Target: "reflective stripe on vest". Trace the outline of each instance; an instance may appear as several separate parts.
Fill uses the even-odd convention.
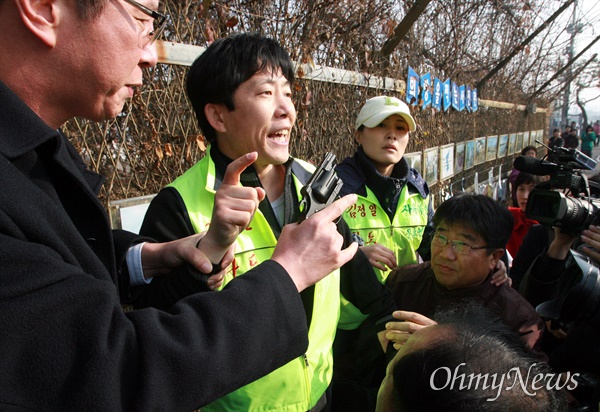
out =
[[[429,197],[424,199],[419,193],[410,193],[407,185],[404,185],[399,197],[397,208],[392,223],[374,193],[367,187],[367,197],[359,196],[357,202],[344,213],[344,218],[348,224],[352,233],[359,235],[364,241],[364,245],[377,244],[385,246],[394,252],[399,267],[417,262],[416,251],[420,244],[428,218]],[[342,304],[340,322],[338,328],[343,329],[355,329],[368,317],[364,314],[342,296],[341,300]],[[390,271],[383,271],[373,268],[381,283],[385,283]]]
[[[309,346],[305,356],[297,358],[266,376],[247,385],[202,408],[202,412],[221,411],[250,411],[267,410],[293,412],[310,410],[321,397],[329,385],[333,371],[332,346],[339,317],[340,303],[340,277],[338,269],[315,285],[312,315],[308,336]],[[216,178],[214,163],[208,152],[200,161],[170,185],[178,191],[184,202],[195,231],[205,231],[209,226],[214,200]],[[236,241],[236,251],[234,263],[227,269],[223,286],[235,277],[243,274],[265,260],[270,259],[276,243],[276,238],[263,214],[258,209],[248,228],[239,235]],[[295,164],[292,166],[293,180],[298,196],[304,180],[314,171],[314,167],[305,162],[294,160]],[[303,176],[298,176],[293,172],[299,167],[308,173]],[[278,327],[270,322],[265,318],[265,327]]]

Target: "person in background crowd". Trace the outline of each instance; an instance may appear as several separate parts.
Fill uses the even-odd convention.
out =
[[[517,168],[513,168],[509,176],[509,181],[511,189],[511,193],[512,205],[514,207],[519,207],[518,201],[516,196],[516,192],[517,188],[515,184],[516,179],[520,172]],[[537,148],[534,146],[525,146],[521,151],[521,156],[537,157]]]
[[[234,282],[221,294],[194,294],[176,303],[170,312],[149,308],[124,312],[121,305],[129,303],[132,285],[163,277],[186,262],[207,275],[213,270],[210,258],[231,262],[228,239],[249,222],[260,196],[256,189],[219,191],[213,228],[196,248],[200,235],[160,244],[125,231],[110,229],[108,215],[97,197],[104,179],[86,168],[79,154],[59,128],[74,116],[98,122],[116,117],[141,84],[143,70],[157,63],[156,39],[168,18],[157,11],[158,0],[108,0],[64,1],[0,0],[0,223],[0,406],[1,411],[190,411],[273,370],[306,352],[308,346],[307,323],[299,293],[351,258],[357,247],[341,251],[342,237],[335,232],[333,220],[352,204],[352,195],[300,224],[290,226],[281,237],[273,258]],[[235,189],[239,173],[257,158],[254,153],[233,161],[224,178]]]
[[[539,222],[527,218],[525,214],[529,195],[536,185],[542,181],[541,177],[524,172],[520,172],[515,181],[517,202],[520,207],[509,207],[509,211],[512,213],[514,222],[513,230],[506,247],[512,259],[516,256],[525,236],[531,227]]]
[[[569,135],[571,131],[571,127],[570,125],[566,125],[563,132],[562,131],[561,138],[562,136],[563,140],[566,140],[567,136],[569,136]]]
[[[549,138],[547,143],[550,148],[552,149],[556,147],[562,147],[564,144],[564,140],[561,136],[561,134],[560,129],[554,129],[552,136]]]
[[[534,357],[516,334],[512,331],[488,308],[474,302],[463,302],[436,313],[431,326],[419,329],[411,334],[387,367],[386,375],[379,391],[376,412],[416,412],[445,411],[452,412],[475,411],[531,411],[550,412],[565,411],[567,407],[565,392],[552,385],[539,385],[540,377],[550,379],[553,384],[557,383],[558,375],[552,372],[548,366]],[[578,383],[571,374],[564,378],[563,386],[576,387]],[[495,385],[490,381],[495,377]]]
[[[598,344],[600,333],[597,300],[599,291],[593,286],[597,283],[598,265],[600,261],[600,228],[593,223],[580,233],[575,233],[567,227],[565,231],[558,227],[554,228],[551,242],[533,262],[522,281],[519,292],[547,318],[548,331],[543,342],[549,357],[549,364],[556,372],[577,372],[583,376],[582,387],[572,393],[581,408],[576,410],[584,410],[597,411],[600,400],[600,348]],[[570,249],[575,249],[591,258],[591,262],[581,267],[571,257]]]
[[[594,145],[597,140],[597,136],[593,130],[593,128],[590,124],[581,135],[581,152],[588,156],[592,158],[592,152]]]
[[[572,121],[570,125],[571,131],[575,131],[576,136],[577,135],[579,130],[579,128],[578,124],[574,121]]]
[[[287,52],[274,40],[255,33],[243,33],[216,40],[192,64],[186,81],[186,90],[202,131],[210,143],[206,155],[184,174],[158,193],[149,206],[140,233],[162,240],[181,238],[213,226],[211,216],[216,192],[225,183],[222,177],[232,160],[249,151],[259,152],[255,162],[240,174],[241,188],[260,188],[263,195],[248,228],[237,233],[231,240],[235,242],[235,259],[225,272],[224,284],[243,278],[256,265],[269,260],[287,226],[298,221],[300,213],[301,190],[315,170],[314,166],[290,156],[289,151],[291,132],[296,120],[296,111],[292,99],[295,78],[293,64]],[[331,402],[329,388],[333,372],[332,346],[340,316],[342,295],[377,323],[387,319],[395,305],[387,289],[378,280],[365,254],[359,250],[349,262],[301,294],[308,326],[309,347],[305,352],[273,372],[204,406],[201,411],[250,411],[283,410],[319,411],[328,409]],[[201,288],[170,277],[155,286],[173,294],[175,299]],[[344,247],[353,247],[352,236],[343,218],[336,227],[344,239]],[[320,263],[308,258],[297,262],[309,269]],[[257,294],[250,299],[259,302],[273,297]],[[268,363],[268,353],[257,353]],[[228,328],[227,318],[218,323]],[[247,330],[238,336],[243,342]],[[271,324],[271,320],[266,316],[262,321]],[[332,221],[329,229],[336,232]],[[211,295],[224,292],[206,292]]]
[[[577,130],[571,127],[569,132],[567,136],[565,137],[564,138],[564,147],[568,149],[577,149],[579,146],[579,139],[577,134]]]
[[[554,229],[550,226],[538,224],[530,228],[525,236],[517,254],[514,258],[510,270],[510,276],[512,280],[512,287],[519,291],[521,282],[527,271],[536,258],[550,245],[554,238]],[[588,178],[588,182],[592,190],[591,193],[592,197],[596,198],[600,197],[600,173],[596,173]]]
[[[597,142],[596,140],[595,144],[597,147],[600,142],[600,120],[597,120],[593,125],[593,130],[597,137]]]

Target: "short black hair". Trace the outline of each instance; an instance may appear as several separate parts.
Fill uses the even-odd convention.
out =
[[[207,104],[223,104],[230,110],[234,110],[233,96],[238,87],[257,73],[281,70],[283,75],[293,87],[294,80],[294,67],[288,53],[274,40],[256,33],[243,33],[216,40],[193,63],[187,76],[186,91],[196,115],[200,128],[209,142],[214,142],[216,138],[216,132],[205,116],[204,109]]]
[[[495,248],[505,248],[506,244],[511,236],[513,228],[513,218],[511,213],[507,208],[491,198],[487,196],[462,192],[441,203],[436,210],[433,217],[434,228],[436,228],[443,222],[447,225],[462,225],[470,228],[482,237],[489,247],[488,251]]]
[[[490,384],[487,388],[477,378],[481,376],[506,375],[510,373],[515,377],[517,369],[525,377],[551,373],[550,367],[536,359],[518,335],[504,324],[493,312],[475,300],[462,301],[458,304],[434,315],[434,319],[452,335],[449,339],[438,339],[425,346],[398,359],[392,371],[394,386],[392,398],[394,412],[434,411],[441,410],[454,412],[477,411],[493,411],[522,410],[551,411],[566,410],[566,400],[562,391],[550,390],[545,386],[537,391],[536,396],[531,396],[515,381],[515,385],[509,390],[504,386],[500,392]],[[458,388],[459,380],[453,388],[447,385],[447,375],[438,371],[450,370],[453,374],[460,367],[458,374],[465,374],[464,383],[477,381],[480,385],[464,389]]]
[[[525,156],[528,151],[533,150],[537,155],[537,148],[534,146],[531,145],[524,147],[521,152],[521,155]]]
[[[536,185],[540,183],[544,180],[539,176],[524,172],[520,172],[517,176],[515,180],[514,187],[516,188],[524,184],[532,184]]]

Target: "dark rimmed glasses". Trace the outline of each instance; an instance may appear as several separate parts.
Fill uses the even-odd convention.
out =
[[[462,255],[466,255],[470,254],[472,250],[488,249],[490,246],[473,247],[464,242],[457,240],[450,240],[446,237],[438,233],[434,233],[432,239],[432,244],[436,246],[441,248],[446,247],[447,243],[452,243],[452,249],[458,254]]]
[[[134,6],[147,15],[153,18],[153,31],[149,34],[150,38],[150,45],[162,34],[166,25],[166,15],[162,14],[157,11],[153,10],[134,0],[124,0],[128,3]]]

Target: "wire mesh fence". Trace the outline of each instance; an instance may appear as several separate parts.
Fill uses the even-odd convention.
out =
[[[183,66],[160,64],[145,72],[145,85],[137,90],[133,99],[116,119],[100,123],[76,119],[65,124],[65,131],[90,167],[107,178],[100,198],[107,206],[110,201],[155,193],[183,173],[205,154],[206,144],[185,94],[185,79],[188,68]],[[333,152],[340,159],[352,154],[355,149],[353,124],[357,113],[366,99],[379,94],[387,94],[405,98],[398,92],[298,78],[294,86],[294,100],[298,115],[291,139],[291,152],[293,156],[315,162],[327,151]],[[547,129],[546,113],[531,114],[526,111],[481,107],[474,113],[453,111],[442,112],[416,107],[412,110],[418,126],[416,131],[411,134],[407,152],[412,152],[489,135]],[[181,1],[166,1],[169,16],[168,37],[177,41],[205,45],[209,35],[226,35],[227,26],[209,25],[214,20],[198,18],[202,4],[217,2]],[[453,176],[454,182],[474,173],[503,165],[503,170],[510,170],[514,156],[509,155],[479,165],[475,168]],[[407,67],[387,67],[377,70],[374,66],[369,74],[402,78]],[[504,94],[503,99],[520,103],[518,97]],[[445,184],[432,185],[433,192],[438,192]],[[220,19],[227,22],[226,16]]]

